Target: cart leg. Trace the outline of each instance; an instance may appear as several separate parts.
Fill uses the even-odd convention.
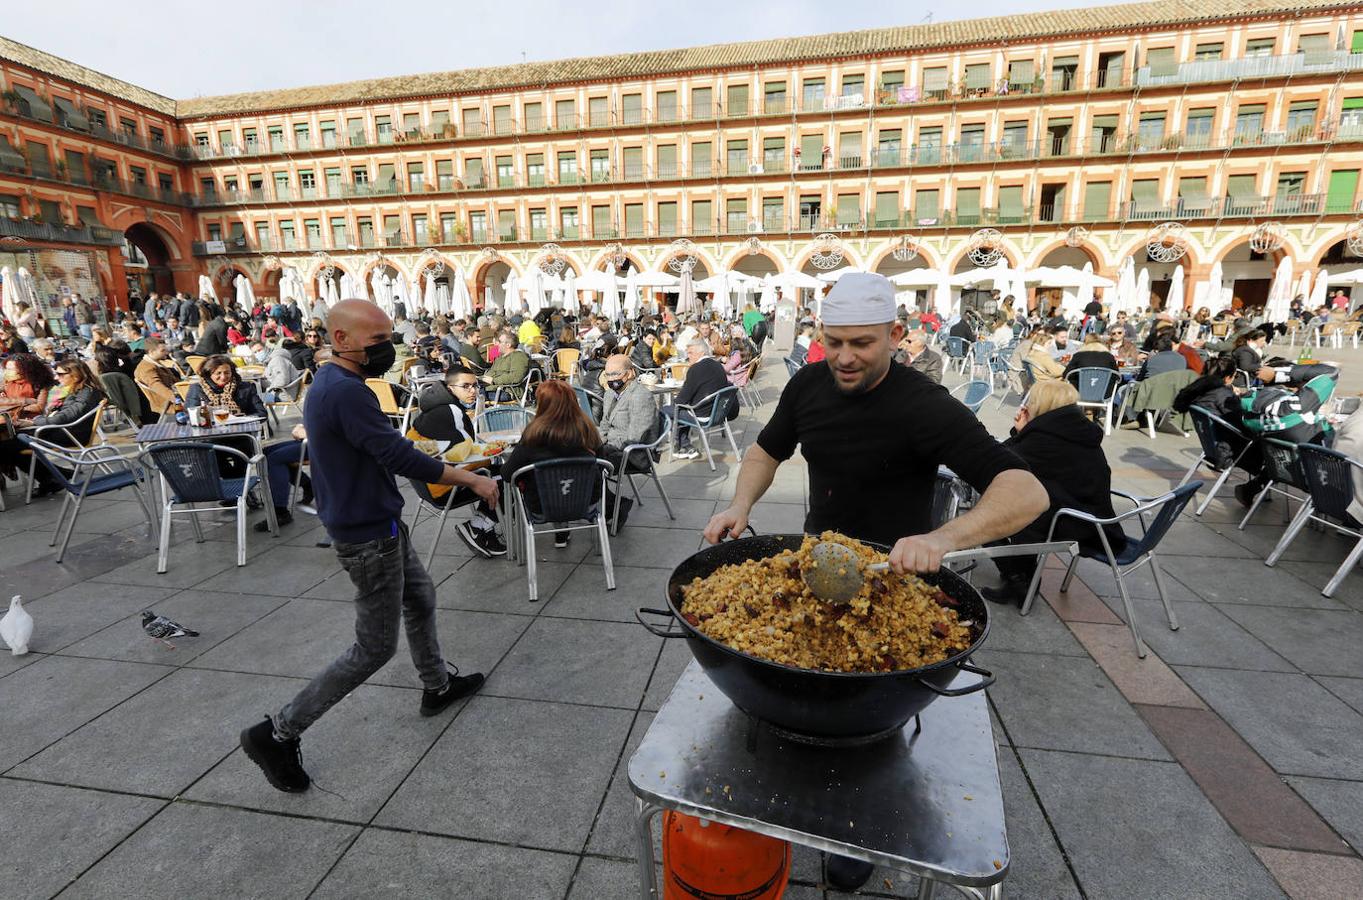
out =
[[[656,900],[659,896],[656,878],[651,823],[654,816],[660,811],[660,807],[646,803],[640,798],[636,798],[636,854],[640,883],[640,897],[644,900]]]

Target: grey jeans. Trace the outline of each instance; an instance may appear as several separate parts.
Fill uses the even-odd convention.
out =
[[[426,689],[442,689],[449,680],[436,633],[434,583],[411,547],[407,526],[400,524],[397,536],[361,543],[336,542],[333,548],[355,587],[356,642],[304,688],[273,718],[276,735],[286,739],[296,738],[331,707],[386,664],[396,653],[400,618],[405,626],[412,660]]]

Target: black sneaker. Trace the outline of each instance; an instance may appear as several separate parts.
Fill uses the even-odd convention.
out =
[[[1236,499],[1242,506],[1247,508],[1253,505],[1255,498],[1262,488],[1247,482],[1235,486],[1233,493]],[[1265,502],[1268,502],[1271,498],[1265,496]]]
[[[558,531],[554,533],[554,546],[558,549],[563,549],[569,546],[570,532],[566,531]]]
[[[494,528],[475,533],[475,540],[480,550],[490,557],[498,557],[505,556],[507,552],[507,547]]]
[[[486,558],[490,558],[493,554],[479,543],[479,532],[475,531],[469,521],[462,521],[456,527],[456,532],[466,545],[476,553]]]
[[[481,672],[466,676],[458,676],[458,667],[452,667],[447,685],[441,690],[423,690],[420,714],[424,717],[435,716],[457,700],[472,694],[484,683],[485,677]]]
[[[262,722],[243,730],[240,734],[240,743],[247,756],[261,768],[270,784],[281,791],[294,793],[306,791],[312,783],[301,762],[300,740],[279,741],[275,738],[273,724],[267,716]]]
[[[290,524],[293,520],[292,514],[287,507],[275,507],[275,513],[277,522],[280,527]],[[270,531],[270,526],[267,518],[254,524],[252,529],[256,532],[263,533]]]

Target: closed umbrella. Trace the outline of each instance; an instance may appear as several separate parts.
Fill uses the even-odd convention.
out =
[[[449,313],[456,318],[470,319],[474,316],[473,299],[469,290],[466,276],[462,268],[456,266],[450,278]]]
[[[1310,296],[1312,287],[1311,278],[1311,274],[1309,270],[1304,270],[1301,274],[1294,296],[1300,296],[1304,304]]]
[[[515,272],[511,271],[504,282],[503,311],[507,315],[523,312],[525,308],[521,295],[520,281]]]
[[[359,285],[354,277],[347,272],[343,272],[341,276],[340,285],[340,289],[341,299],[346,299],[367,298],[363,290]]]
[[[376,269],[371,273],[370,284],[372,291],[372,301],[381,308],[389,315],[393,314],[391,290],[391,282],[382,270]]]
[[[417,299],[416,293],[403,272],[399,271],[393,279],[393,297],[395,310],[399,303],[408,316]]]
[[[235,301],[237,306],[248,310],[252,308],[254,304],[248,301],[249,291],[249,283],[243,274],[238,273],[233,280],[233,284],[235,296]]]
[[[1149,272],[1147,267],[1142,267],[1138,275],[1136,283],[1136,306],[1139,308],[1149,308],[1151,304],[1150,277]]]
[[[580,311],[580,301],[577,284],[577,277],[575,271],[570,267],[565,270],[563,293],[565,309],[575,315]]]
[[[18,319],[19,314],[17,309],[16,282],[12,271],[8,266],[0,267],[0,306],[5,316],[12,322]]]
[[[935,288],[934,297],[934,307],[939,316],[945,319],[951,317],[955,305],[949,273],[940,272]]]
[[[203,299],[211,299],[216,302],[218,299],[216,289],[211,278],[206,275],[200,275],[198,278],[198,296]]]
[[[593,273],[595,283],[602,286],[596,289],[601,290],[600,314],[613,322],[618,320],[622,317],[621,288],[619,281],[613,274],[604,272]]]
[[[1327,271],[1322,269],[1317,271],[1311,293],[1308,308],[1314,310],[1326,305],[1328,288],[1328,276]]]
[[[696,284],[689,269],[682,274],[679,287],[676,311],[679,316],[698,313],[701,309],[696,289]]]
[[[423,310],[432,314],[444,312],[440,309],[440,305],[435,276],[429,268],[425,274],[425,286],[421,305]]]
[[[1219,261],[1214,263],[1207,279],[1201,286],[1201,302],[1195,305],[1206,306],[1210,311],[1214,315],[1224,309],[1226,305],[1223,281],[1223,266]]]
[[[639,315],[641,306],[638,279],[639,275],[636,270],[630,269],[626,277],[625,296],[623,310],[625,316],[632,319]]]
[[[525,314],[531,317],[536,316],[543,309],[544,301],[544,279],[542,271],[536,266],[532,265],[527,276],[523,280],[525,299]]]
[[[1176,312],[1183,310],[1184,306],[1184,287],[1185,273],[1181,263],[1174,270],[1168,295],[1165,306],[1166,310]]]
[[[1278,266],[1269,291],[1268,306],[1266,312],[1267,318],[1271,321],[1285,321],[1288,317],[1293,288],[1293,268],[1291,259],[1285,255]]]

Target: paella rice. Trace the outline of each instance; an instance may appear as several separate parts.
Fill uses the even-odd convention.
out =
[[[829,531],[817,537],[806,535],[799,550],[724,566],[684,586],[680,611],[687,622],[707,636],[744,653],[793,667],[840,672],[875,672],[907,670],[937,663],[967,649],[975,639],[974,622],[962,621],[947,593],[915,576],[869,575],[857,595],[845,605],[832,605],[815,598],[801,578],[801,568],[812,564],[810,553],[819,541],[834,541],[853,548],[864,566],[885,559],[885,555],[851,538]]]

